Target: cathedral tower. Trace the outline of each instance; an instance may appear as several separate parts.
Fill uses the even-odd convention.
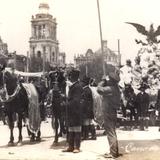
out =
[[[34,58],[39,65],[37,64],[36,68],[31,70],[37,71],[41,71],[46,69],[46,65],[54,66],[57,65],[58,61],[59,53],[59,49],[58,45],[59,45],[57,38],[57,25],[55,17],[53,20],[53,16],[49,14],[49,5],[46,3],[41,3],[39,6],[39,13],[34,16],[32,16],[31,23],[31,35],[29,43],[30,45],[30,53],[31,63]],[[35,63],[34,61],[33,63],[32,66],[36,64]]]

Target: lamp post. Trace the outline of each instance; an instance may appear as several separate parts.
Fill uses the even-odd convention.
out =
[[[103,63],[102,61],[103,65],[103,74],[106,75],[105,61],[105,57],[104,52],[103,44],[102,31],[101,22],[100,9],[99,4],[99,0],[97,0],[97,5],[98,13],[99,25],[100,35],[101,47],[101,51],[103,58]]]
[[[45,67],[46,57],[45,53],[46,54],[45,50],[43,53],[43,75],[45,72]]]

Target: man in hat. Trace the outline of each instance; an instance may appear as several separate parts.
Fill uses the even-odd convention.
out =
[[[119,83],[121,87],[124,87],[124,83],[131,83],[133,79],[133,70],[132,63],[130,59],[128,59],[127,58],[126,63],[120,70],[120,77],[121,81]]]
[[[63,150],[63,152],[69,152],[78,153],[80,152],[81,134],[82,119],[81,110],[81,104],[80,104],[82,92],[83,92],[83,89],[78,79],[79,79],[79,75],[80,71],[75,69],[73,70],[72,70],[69,77],[72,84],[69,89],[68,98],[67,111],[68,129],[68,141],[69,145],[67,149]]]
[[[105,76],[105,80],[104,78],[98,85],[98,90],[97,88],[98,93],[102,95],[103,99],[102,100],[102,104],[104,116],[104,126],[108,140],[110,148],[110,152],[109,154],[107,153],[103,156],[106,158],[115,158],[119,156],[118,145],[117,137],[116,133],[116,129],[117,111],[118,107],[119,109],[120,103],[120,92],[118,84],[119,80],[120,80],[118,72],[114,71],[116,72],[109,72],[108,76]]]
[[[86,76],[84,76],[82,80],[83,89],[82,98],[82,118],[83,116],[82,132],[83,140],[87,140],[89,137],[89,132],[91,132],[91,138],[92,140],[96,140],[96,136],[95,127],[93,123],[92,122],[93,118],[94,120],[93,105],[93,101],[92,92],[89,86],[90,81],[90,77]]]
[[[148,112],[150,100],[149,94],[147,92],[146,94],[146,89],[150,87],[145,83],[142,83],[139,89],[140,91],[141,92],[137,94],[136,98],[136,102],[138,117],[140,121],[140,130],[144,130],[144,128],[145,126],[147,130],[148,129],[149,117]]]

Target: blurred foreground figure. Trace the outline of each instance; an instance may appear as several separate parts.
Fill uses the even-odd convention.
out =
[[[118,84],[119,80],[120,80],[119,75],[116,71],[115,72],[111,72],[107,75],[109,76],[103,76],[102,81],[98,84],[98,88],[97,89],[98,93],[102,95],[103,99],[102,100],[102,104],[104,116],[104,126],[108,140],[110,148],[110,152],[109,154],[107,153],[103,156],[106,158],[116,158],[119,156],[118,145],[117,137],[116,132],[116,126],[117,114],[117,110],[120,106],[120,92]]]

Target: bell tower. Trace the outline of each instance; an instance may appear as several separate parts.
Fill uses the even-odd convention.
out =
[[[52,66],[57,65],[58,61],[59,53],[59,43],[57,39],[57,25],[56,18],[52,18],[54,17],[50,14],[49,13],[49,5],[46,3],[40,3],[39,8],[39,13],[38,13],[34,16],[32,16],[31,23],[31,36],[29,41],[30,51],[31,64],[31,68],[35,65],[34,71],[44,71],[48,65]],[[36,65],[33,61],[33,58],[37,63]]]

